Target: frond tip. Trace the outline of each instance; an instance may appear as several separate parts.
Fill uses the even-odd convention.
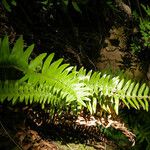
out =
[[[9,41],[7,36],[6,36],[1,40],[0,45],[0,68],[1,66],[6,67],[10,67],[14,66],[13,67],[18,69],[19,70],[24,72],[25,73],[28,69],[28,60],[31,53],[34,47],[34,44],[33,44],[30,46],[24,51],[24,42],[22,36],[18,39],[14,45],[14,46],[11,50],[9,46]]]

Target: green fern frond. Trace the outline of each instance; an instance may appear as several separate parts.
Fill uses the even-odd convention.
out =
[[[135,109],[140,109],[141,105],[143,108],[143,109],[148,111],[150,97],[149,93],[149,88],[145,83],[141,85],[130,80],[126,80],[119,77],[120,76],[114,77],[110,75],[109,75],[97,73],[96,72],[92,74],[88,83],[86,84],[91,88],[89,89],[93,89],[93,92],[98,101],[98,102],[102,108],[108,111],[110,111],[112,106],[117,114],[120,104],[121,100],[129,109],[132,105]]]
[[[0,66],[4,65],[4,67],[11,66],[15,67],[19,70],[23,71],[24,75],[22,78],[15,81],[0,81],[0,102],[4,102],[6,99],[12,102],[12,104],[24,101],[27,104],[38,103],[42,104],[41,105],[43,109],[47,104],[51,106],[51,109],[56,108],[61,112],[61,108],[67,108],[71,107],[72,111],[76,112],[80,112],[83,108],[87,108],[91,114],[97,113],[98,104],[101,109],[105,110],[111,113],[113,108],[117,114],[122,103],[128,107],[128,108],[132,107],[136,109],[143,107],[143,109],[148,111],[149,107],[149,103],[150,97],[149,87],[144,83],[144,84],[137,83],[130,80],[125,79],[119,76],[111,76],[113,75],[97,72],[91,72],[93,71],[86,72],[86,69],[82,68],[78,71],[77,71],[76,67],[73,67],[68,64],[63,64],[63,58],[53,62],[54,52],[47,57],[46,58],[46,53],[41,54],[31,61],[28,60],[31,53],[33,49],[33,45],[29,47],[24,52],[23,47],[23,40],[21,36],[15,44],[12,50],[9,49],[9,44],[8,37],[6,37],[1,41],[0,50]]]
[[[13,67],[25,73],[27,72],[28,68],[28,60],[31,53],[34,47],[34,45],[33,44],[26,49],[24,52],[23,48],[24,50],[24,44],[22,36],[18,39],[14,45],[13,49],[10,49],[9,46],[9,41],[7,36],[6,35],[3,39],[2,41],[1,39],[0,46],[0,67],[6,68]]]

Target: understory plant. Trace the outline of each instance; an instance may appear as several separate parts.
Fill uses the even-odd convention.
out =
[[[121,114],[120,112],[122,118],[124,118],[124,121],[128,124],[129,128],[133,131],[136,136],[136,142],[135,146],[130,149],[133,150],[142,150],[140,149],[149,150],[150,148],[150,125],[149,127],[150,123],[150,121],[149,114],[150,116],[150,111],[146,112],[147,111],[136,111],[133,109],[127,111],[126,109],[124,110],[125,109],[121,110]]]
[[[142,39],[144,42],[144,46],[148,47],[149,49],[150,47],[150,7],[147,6],[147,7],[143,5],[142,6],[143,8],[146,13],[146,17],[144,19],[140,19],[140,26],[139,24],[140,28],[140,31],[142,35]]]
[[[24,44],[22,36],[17,40],[12,49],[10,46],[9,41],[7,35],[2,39],[0,39],[0,66],[1,70],[0,83],[0,103],[8,102],[12,105],[19,103],[25,103],[26,105],[33,104],[40,104],[43,109],[49,107],[49,111],[50,115],[54,115],[56,109],[59,116],[64,110],[69,111],[70,109],[72,113],[77,115],[82,111],[86,109],[90,115],[95,115],[99,112],[106,112],[109,114],[118,114],[120,109],[127,107],[129,110],[131,107],[138,110],[142,109],[148,111],[149,107],[150,94],[149,88],[146,84],[128,79],[122,76],[116,76],[109,74],[99,72],[95,72],[91,71],[87,72],[85,68],[82,68],[78,70],[76,66],[71,66],[68,64],[62,63],[64,59],[60,59],[53,61],[54,53],[47,56],[47,54],[43,53],[37,56],[34,59],[30,57],[33,50],[34,45],[27,47],[24,51]]]
[[[56,107],[61,111],[62,108],[68,106],[68,105],[72,107],[72,111],[81,111],[84,107],[89,110],[91,114],[96,113],[98,104],[102,110],[110,112],[114,110],[118,115],[119,107],[124,105],[128,107],[128,108],[132,107],[136,109],[142,108],[147,111],[149,107],[149,87],[145,83],[141,84],[137,82],[131,80],[127,80],[118,76],[114,76],[107,74],[99,72],[92,72],[92,70],[86,73],[86,69],[82,68],[78,71],[77,71],[76,67],[70,66],[67,64],[62,64],[63,59],[52,62],[54,56],[54,52],[47,57],[46,58],[47,53],[42,53],[34,59],[29,62],[29,58],[34,46],[34,45],[29,46],[24,52],[24,46],[23,39],[24,38],[20,37],[15,44],[12,50],[9,47],[9,43],[7,35],[3,40],[0,41],[0,66],[2,69],[9,68],[14,68],[22,72],[23,76],[19,79],[13,80],[8,80],[4,77],[2,78],[6,80],[0,80],[0,99],[3,103],[6,99],[12,102],[12,104],[24,101],[27,104],[36,103],[40,103],[43,109],[46,104],[50,104],[51,106]]]
[[[2,3],[2,6],[9,12],[11,12],[11,6],[16,6],[16,0],[12,0],[6,1],[8,0],[2,0],[0,3]]]
[[[142,4],[141,5],[145,13],[144,17],[140,16],[139,16],[135,11],[133,15],[135,19],[135,21],[139,22],[138,23],[139,31],[140,31],[140,35],[133,37],[133,43],[131,45],[132,52],[137,55],[138,54],[146,49],[148,49],[149,51],[150,45],[150,7],[148,6],[146,6]]]

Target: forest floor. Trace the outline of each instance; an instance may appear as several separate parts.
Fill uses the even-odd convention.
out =
[[[85,128],[83,131],[83,126],[81,130],[79,128],[77,129],[71,127],[71,125],[69,126],[49,124],[39,126],[28,120],[28,118],[25,113],[21,109],[16,107],[14,108],[2,105],[1,104],[0,113],[0,149],[5,150],[96,150],[94,149],[103,150],[116,150],[116,146],[110,139],[110,143],[103,135],[99,135],[99,140],[97,135],[96,139],[93,134],[92,134],[90,138],[87,132]],[[36,120],[37,124],[38,120]]]

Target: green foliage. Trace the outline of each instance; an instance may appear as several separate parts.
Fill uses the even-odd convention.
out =
[[[137,111],[139,112],[133,110],[127,111],[123,111],[126,112],[124,115],[125,120],[128,122],[130,128],[132,129],[136,136],[136,143],[135,147],[131,148],[133,150],[142,150],[140,149],[149,150],[150,148],[150,125],[149,127],[150,123],[150,119],[149,114],[150,116],[150,111],[146,112],[142,111]]]
[[[148,5],[147,7],[142,4],[141,5],[142,7],[145,11],[148,16],[150,16],[150,7]]]
[[[139,42],[138,44],[135,40],[130,46],[131,46],[132,53],[134,54],[138,54],[141,50],[141,46],[139,44]]]
[[[144,17],[139,16],[136,11],[133,11],[133,17],[136,23],[137,21],[139,29],[139,31],[140,35],[136,34],[136,36],[134,36],[132,42],[130,46],[131,46],[132,53],[137,55],[141,52],[146,48],[150,48],[150,7],[147,6],[147,7],[143,5],[141,5],[145,12],[146,12],[146,16],[145,14]],[[138,30],[137,28],[134,30]]]
[[[108,7],[115,13],[116,13],[120,11],[116,6],[116,4],[111,0],[106,0],[107,7]]]
[[[2,0],[2,3],[5,9],[9,12],[11,12],[11,5],[14,6],[16,6],[16,0],[9,0],[9,2],[6,0]]]
[[[121,149],[122,148],[127,149],[125,147],[125,143],[129,142],[128,141],[128,139],[120,132],[122,131],[119,131],[111,127],[109,128],[105,128],[100,126],[100,130],[102,134],[103,133],[107,138],[108,136],[108,139],[110,139],[114,141],[116,141],[116,142],[118,146],[118,150],[120,148]]]
[[[43,7],[46,11],[46,9],[54,6],[54,3],[58,5],[62,5],[60,6],[64,8],[62,9],[67,9],[67,7],[71,4],[72,5],[74,10],[80,13],[81,13],[81,10],[79,6],[81,4],[88,4],[86,3],[90,0],[83,0],[75,1],[71,0],[69,4],[69,0],[58,0],[54,2],[55,1],[48,0],[44,0],[41,2],[43,5]]]
[[[10,68],[8,67],[13,67],[23,72],[24,73],[26,73],[28,69],[28,64],[29,66],[28,61],[29,57],[34,47],[34,45],[29,46],[24,52],[23,48],[24,50],[24,45],[23,38],[21,37],[17,40],[12,50],[9,47],[9,41],[7,36],[6,35],[2,41],[0,38],[0,63],[1,67],[5,67]]]
[[[101,109],[110,113],[113,109],[118,115],[119,108],[122,104],[127,106],[128,108],[132,107],[136,109],[140,109],[141,107],[148,112],[149,106],[149,102],[150,98],[149,93],[149,87],[145,83],[143,84],[129,80],[120,77],[98,72],[91,72],[93,71],[86,72],[86,69],[82,68],[78,71],[77,71],[76,67],[69,66],[69,64],[62,64],[63,58],[56,61],[52,61],[54,56],[53,53],[46,57],[46,53],[41,54],[34,59],[29,62],[28,60],[31,53],[33,49],[33,45],[29,46],[24,52],[23,47],[23,41],[22,36],[18,39],[11,50],[9,47],[8,37],[4,37],[4,38],[0,43],[0,67],[11,67],[16,68],[24,73],[24,76],[20,79],[14,81],[8,80],[0,80],[0,102],[2,103],[6,100],[11,101],[12,105],[13,104],[24,101],[27,104],[40,103],[43,109],[49,104],[52,112],[56,109],[61,113],[62,109],[71,109],[75,114],[86,108],[90,111],[91,114],[95,114],[99,105]]]
[[[144,41],[144,46],[149,47],[150,47],[150,7],[147,6],[146,8],[143,4],[142,6],[145,11],[147,15],[148,16],[144,19],[140,19],[140,31],[142,35],[142,37]]]

